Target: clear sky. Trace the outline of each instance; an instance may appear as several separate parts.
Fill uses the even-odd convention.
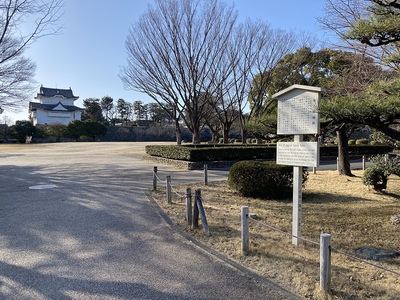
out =
[[[37,89],[32,95],[32,102],[41,85],[48,87],[66,89],[71,87],[75,95],[80,97],[74,104],[82,108],[82,100],[89,98],[101,98],[105,96],[111,96],[115,102],[120,98],[130,102],[140,100],[146,103],[153,102],[147,95],[131,91],[125,90],[119,76],[121,66],[125,65],[126,57],[124,44],[130,25],[136,22],[141,14],[146,11],[147,5],[153,3],[153,0],[119,0],[109,1],[87,0],[66,0],[65,13],[62,18],[62,24],[64,24],[63,34],[55,36],[44,37],[31,46],[25,54],[33,59],[37,65],[35,80],[37,84]],[[315,18],[323,15],[324,0],[287,0],[283,1],[271,0],[225,0],[225,2],[234,4],[239,13],[240,21],[248,18],[265,20],[274,28],[305,31],[322,35]],[[16,120],[28,120],[28,106],[18,114],[2,113]]]

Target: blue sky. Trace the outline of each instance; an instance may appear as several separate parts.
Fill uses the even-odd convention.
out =
[[[101,98],[106,95],[113,97],[115,102],[120,98],[130,102],[140,100],[146,103],[152,101],[147,95],[131,91],[125,90],[119,77],[120,67],[126,64],[126,56],[124,44],[130,25],[136,22],[141,14],[147,9],[147,5],[153,3],[153,0],[119,0],[109,1],[87,0],[66,0],[65,13],[62,18],[62,24],[64,24],[63,34],[55,36],[44,37],[31,46],[25,55],[32,58],[37,64],[37,69],[35,79],[37,83],[37,89],[32,95],[32,102],[41,85],[48,87],[67,88],[71,87],[75,95],[80,97],[74,104],[82,107],[82,100],[89,98]],[[284,1],[268,0],[225,0],[225,2],[234,4],[239,13],[240,21],[248,18],[265,20],[274,28],[291,29],[314,33],[323,36],[316,21],[316,17],[323,16],[324,0],[288,0]],[[2,113],[16,120],[28,120],[28,106],[18,114]]]

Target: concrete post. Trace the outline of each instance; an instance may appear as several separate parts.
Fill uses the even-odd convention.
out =
[[[320,237],[320,290],[326,293],[330,293],[331,283],[331,251],[330,247],[331,235],[326,233],[322,233]]]

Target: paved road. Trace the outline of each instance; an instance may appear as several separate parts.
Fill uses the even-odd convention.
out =
[[[190,242],[168,226],[144,193],[152,186],[152,164],[141,160],[144,143],[63,143],[62,144],[26,145],[4,150],[4,144],[0,146],[0,299],[295,299],[295,297],[242,269],[238,269]],[[176,180],[201,181],[202,171],[180,171],[168,166],[161,166],[159,176],[170,175]],[[208,180],[218,179],[226,175],[226,171],[213,171]]]

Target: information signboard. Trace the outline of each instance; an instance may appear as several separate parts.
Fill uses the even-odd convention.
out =
[[[294,166],[315,167],[319,167],[319,147],[318,142],[277,142],[277,158],[276,160],[277,164]]]
[[[277,130],[277,134],[281,135],[302,134],[319,134],[319,115],[318,111],[319,103],[320,93],[311,90],[293,89],[285,93],[278,97],[278,111]]]

